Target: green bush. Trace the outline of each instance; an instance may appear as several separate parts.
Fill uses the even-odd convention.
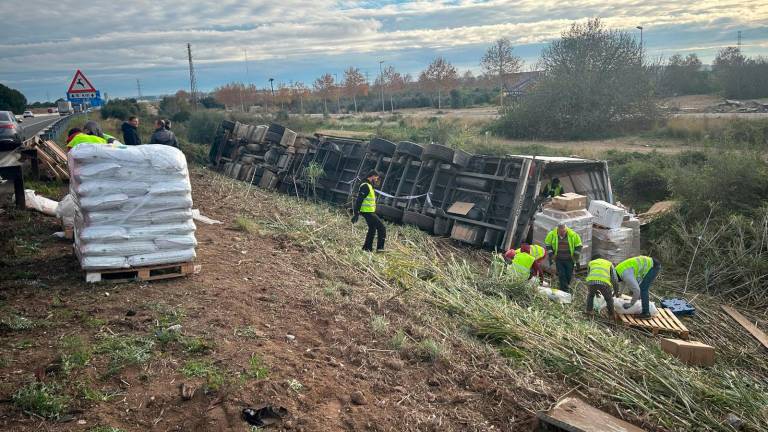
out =
[[[210,144],[213,142],[217,128],[224,119],[225,118],[223,114],[219,112],[201,110],[194,113],[190,116],[187,133],[188,140],[195,143],[202,144]]]
[[[635,206],[641,206],[666,199],[669,195],[669,185],[667,179],[667,174],[662,166],[653,162],[637,160],[634,160],[623,165],[618,166],[612,171],[613,182],[612,184],[618,197]]]
[[[131,116],[139,116],[141,112],[141,108],[138,104],[135,99],[114,99],[105,104],[100,111],[101,116],[103,119],[114,118],[121,120],[126,120]]]

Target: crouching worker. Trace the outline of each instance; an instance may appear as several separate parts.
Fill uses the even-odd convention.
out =
[[[625,260],[616,266],[616,272],[620,281],[632,291],[632,301],[623,305],[623,309],[630,309],[640,298],[642,307],[640,318],[650,318],[650,303],[649,298],[650,286],[661,270],[661,263],[657,260],[651,257],[645,256],[638,256]]]
[[[360,215],[365,219],[368,229],[362,250],[370,252],[373,250],[373,241],[375,236],[378,236],[376,251],[379,252],[384,249],[386,236],[386,228],[382,221],[376,214],[376,199],[375,186],[379,183],[380,175],[374,170],[368,173],[365,180],[360,184],[357,198],[354,208],[354,214],[351,220],[353,224],[356,223]]]
[[[509,271],[517,278],[521,280],[528,280],[531,276],[531,270],[536,259],[530,254],[530,248],[528,244],[523,244],[520,249],[516,250],[511,249],[506,252],[504,256],[505,260],[508,264]]]
[[[530,245],[523,243],[520,248],[515,250],[509,249],[504,256],[506,262],[511,262],[517,253],[524,252],[529,254],[535,259],[531,267],[530,278],[537,277],[542,281],[544,274],[541,265],[546,256],[546,251],[543,246],[535,245]]]
[[[594,299],[599,291],[606,303],[608,316],[612,318],[614,315],[614,304],[613,300],[614,294],[618,292],[618,277],[614,265],[609,261],[598,256],[588,263],[588,273],[586,279],[589,291],[588,290],[586,305],[586,313],[591,314],[594,307]]]

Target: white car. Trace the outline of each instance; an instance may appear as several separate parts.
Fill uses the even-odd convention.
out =
[[[23,118],[25,118],[29,117],[33,118],[36,116],[30,111],[24,111],[23,114]]]

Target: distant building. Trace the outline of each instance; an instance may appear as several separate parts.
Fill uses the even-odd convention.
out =
[[[541,71],[533,71],[531,72],[521,72],[512,75],[510,80],[505,86],[505,97],[511,97],[514,99],[518,99],[526,95],[533,87],[543,74]]]

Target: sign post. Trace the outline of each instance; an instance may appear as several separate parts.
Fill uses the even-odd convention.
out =
[[[101,98],[99,90],[98,91],[78,68],[73,78],[67,92],[67,98],[71,103],[81,105],[81,107],[93,107],[100,106],[104,103]]]

